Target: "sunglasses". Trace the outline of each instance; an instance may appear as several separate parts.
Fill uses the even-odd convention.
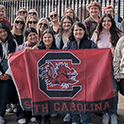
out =
[[[25,23],[22,21],[15,21],[15,23],[19,24],[19,23],[24,25]]]
[[[43,24],[44,23],[39,23],[40,26],[44,25],[42,26],[47,27],[49,26],[45,23]]]
[[[54,17],[57,17],[57,14],[50,15],[51,19],[54,15]]]
[[[36,15],[36,12],[30,12],[27,14],[31,14]]]
[[[21,13],[25,14],[27,12],[25,11],[19,11],[19,13]]]
[[[33,24],[37,24],[37,21],[30,21],[27,23]]]

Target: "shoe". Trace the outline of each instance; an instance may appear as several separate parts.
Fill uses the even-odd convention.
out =
[[[35,117],[31,117],[30,121],[34,123],[36,120],[36,118]]]
[[[109,117],[108,113],[107,113],[103,115],[102,124],[109,124]]]
[[[41,121],[37,120],[36,119],[35,124],[41,124]]]
[[[12,113],[13,111],[12,112],[12,108],[11,104],[7,104],[6,109],[7,114],[8,113]]]
[[[16,113],[17,111],[17,105],[15,104],[13,104],[13,112]]]
[[[57,114],[51,114],[51,117],[57,117],[59,115]]]
[[[0,118],[0,124],[5,124],[5,121],[1,115]]]
[[[117,117],[115,114],[112,114],[111,117],[111,124],[118,124]]]
[[[66,114],[64,118],[63,117],[63,122],[70,122],[70,117],[71,119],[70,114]]]
[[[18,121],[19,124],[26,124],[26,119],[24,118],[20,119]]]

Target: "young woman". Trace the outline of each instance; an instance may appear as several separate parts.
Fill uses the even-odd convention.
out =
[[[53,10],[50,14],[50,18],[49,16],[51,22],[50,27],[51,30],[54,34],[54,36],[58,34],[59,30],[59,24],[58,17],[59,17],[57,13],[54,11]]]
[[[32,16],[38,19],[38,12],[34,9],[30,9],[28,12],[28,19],[31,15]]]
[[[89,40],[86,34],[86,30],[84,25],[82,23],[78,22],[76,22],[72,27],[71,33],[69,37],[69,40],[66,44],[63,49],[86,49],[97,48],[97,46],[93,41]],[[82,124],[91,123],[91,116],[89,112],[86,112],[81,114]],[[79,114],[71,114],[71,118],[72,124],[80,124],[80,118]]]
[[[37,40],[38,36],[36,29],[35,29],[32,27],[28,28],[27,28],[25,32],[25,40],[26,40],[23,44],[18,46],[17,49],[17,51],[20,51],[26,49],[31,49],[40,41]],[[25,124],[31,119],[32,122],[36,121],[35,120],[35,118],[32,118],[32,116],[31,112],[25,111],[22,110],[20,106],[19,107],[19,108],[17,112],[18,119],[18,123],[21,124]]]
[[[44,29],[45,30],[49,28],[49,23],[47,19],[46,18],[42,18],[38,21],[37,25],[38,39],[40,41],[42,41]]]
[[[10,103],[17,104],[18,102],[18,98],[15,86],[10,76],[10,72],[9,69],[7,69],[8,65],[8,63],[3,63],[7,66],[6,67],[7,70],[3,70],[5,66],[0,68],[0,123],[3,124],[5,123],[4,119],[3,119],[5,114],[6,106],[9,100]],[[4,62],[8,59],[9,53],[15,52],[16,50],[17,44],[15,40],[14,40],[12,35],[10,31],[8,26],[7,26],[3,23],[1,23],[0,26],[0,66],[4,60]]]
[[[38,49],[57,49],[56,45],[55,44],[55,40],[53,32],[49,29],[46,29],[43,33],[42,37],[43,35],[43,39],[38,47]],[[44,118],[44,123],[47,124],[51,124],[50,121],[50,115],[45,115]],[[36,119],[35,124],[41,124],[41,122],[42,116],[36,116]]]
[[[32,16],[28,18],[26,22],[26,29],[30,27],[32,27],[36,29],[37,24],[38,20],[38,19]]]
[[[59,34],[55,36],[57,37],[55,38],[56,40],[56,45],[58,49],[62,49],[65,44],[66,44],[69,39],[69,36],[70,30],[73,24],[73,21],[71,17],[69,16],[65,16],[67,15],[63,16],[61,20]]]
[[[64,15],[66,15],[70,16],[73,20],[73,22],[74,22],[78,21],[76,20],[76,16],[75,11],[71,8],[67,8],[64,13]]]
[[[21,45],[24,41],[24,37],[25,25],[25,21],[24,17],[20,16],[17,16],[14,21],[12,31],[11,31],[13,35],[15,40],[17,41],[18,45]]]
[[[114,51],[114,50],[118,40],[122,35],[123,37],[123,32],[117,28],[114,20],[110,14],[106,14],[102,16],[100,20],[99,24],[91,39],[98,45],[98,48],[110,48],[112,52],[113,55]],[[109,114],[111,117],[111,124],[117,124],[117,110],[118,96],[117,91],[118,93],[118,86],[116,80],[114,80],[114,77],[112,82],[113,84],[113,106],[107,111],[105,113],[103,117],[102,123],[108,124],[109,122]]]
[[[27,19],[28,11],[24,8],[20,8],[17,13],[16,16],[20,16],[24,17],[25,21]]]
[[[100,12],[100,8],[101,8],[99,3],[95,1],[91,1],[89,5],[88,4],[88,9],[90,16],[84,20],[84,23],[86,27],[88,36],[90,37],[88,38],[91,38],[93,33],[96,28],[99,21],[99,16],[98,16]]]

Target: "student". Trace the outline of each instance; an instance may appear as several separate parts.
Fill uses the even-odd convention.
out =
[[[38,19],[38,12],[34,9],[30,9],[28,12],[28,18],[32,16]]]
[[[97,48],[97,46],[93,41],[89,40],[87,35],[86,34],[86,29],[84,25],[85,24],[79,23],[81,22],[77,22],[72,26],[72,30],[70,36],[69,35],[69,40],[66,44],[63,49],[86,49]],[[81,115],[82,123],[83,124],[91,123],[91,117],[90,112],[85,112],[84,114],[84,111]],[[71,118],[72,124],[80,124],[80,118],[79,114],[71,114]]]
[[[57,49],[57,48],[55,44],[55,40],[53,32],[49,29],[46,29],[43,33],[42,37],[43,35],[43,39],[38,47],[38,49]],[[50,115],[45,115],[44,118],[44,123],[47,124],[51,124],[50,119]],[[42,116],[36,116],[36,119],[35,124],[41,124],[41,122]]]
[[[114,72],[114,76],[115,80],[119,83],[120,87],[120,89],[119,89],[121,94],[123,94],[124,96],[124,60],[123,62],[124,58],[124,52],[123,54],[124,48],[124,36],[119,39],[115,48],[114,55],[113,64]]]
[[[67,15],[63,16],[60,23],[60,27],[59,34],[57,34],[55,38],[56,42],[56,45],[58,49],[62,49],[65,44],[66,44],[69,39],[70,30],[73,24],[73,21],[71,17],[69,16],[65,16]]]
[[[17,13],[16,16],[20,16],[24,17],[25,21],[27,20],[28,11],[24,8],[20,8]]]
[[[113,19],[115,14],[115,9],[110,5],[109,5],[105,7],[103,11],[105,15],[106,14],[110,14],[112,17]],[[123,31],[123,27],[122,27],[121,23],[120,23],[116,21],[115,20],[116,25],[119,29]]]
[[[0,5],[0,23],[2,23],[6,24],[9,28],[11,31],[12,28],[11,24],[7,19],[6,17],[5,19],[5,6],[4,5]]]
[[[67,8],[64,13],[64,15],[67,15],[71,17],[74,23],[75,22],[77,21],[75,11],[71,8]]]
[[[25,21],[24,17],[20,16],[17,16],[14,20],[12,31],[11,31],[14,37],[14,39],[16,39],[18,45],[20,45],[24,42],[24,38],[25,26]]]
[[[98,45],[98,48],[110,48],[113,55],[115,47],[119,38],[122,36],[123,36],[123,32],[117,28],[114,20],[111,16],[110,14],[106,14],[102,16],[100,20],[99,24],[91,39],[92,40]],[[105,111],[105,113],[103,117],[102,123],[104,124],[108,124],[109,122],[110,117],[108,116],[111,116],[111,124],[115,124],[119,123],[117,121],[117,111],[118,95],[118,86],[116,80],[114,80],[114,77],[112,81],[113,85],[113,106],[107,111]],[[113,75],[112,76],[113,78]]]
[[[42,37],[44,30],[45,30],[49,28],[49,23],[47,19],[46,18],[42,18],[38,21],[37,25],[38,39],[40,41],[42,41],[43,35]]]
[[[91,38],[93,33],[96,28],[98,23],[99,23],[99,16],[98,16],[100,12],[100,10],[101,8],[99,3],[95,1],[91,1],[89,5],[88,4],[88,9],[90,16],[84,20],[84,23],[86,27],[87,33],[89,37],[90,38]]]
[[[26,25],[26,29],[30,27],[32,27],[36,29],[37,25],[38,19],[32,16],[28,18],[25,25]]]
[[[4,116],[5,114],[6,106],[9,100],[11,102],[9,103],[17,104],[18,102],[18,98],[15,86],[10,76],[10,72],[9,69],[7,69],[8,63],[5,63],[7,70],[6,69],[4,73],[3,69],[0,70],[0,124],[5,124]],[[13,38],[8,26],[7,26],[3,23],[1,24],[0,25],[0,63],[1,65],[2,61],[7,60],[9,55],[9,53],[15,52],[16,50],[17,44],[15,40]],[[3,67],[2,68],[6,67],[5,66]]]
[[[38,35],[36,29],[35,29],[32,27],[28,28],[25,30],[25,40],[26,40],[23,44],[18,46],[17,49],[17,51],[20,51],[26,49],[33,49],[34,46],[38,43],[39,43],[38,39]],[[26,124],[30,119],[33,123],[35,120],[35,119],[36,118],[32,117],[32,113],[31,112],[22,110],[20,106],[17,112],[18,122],[20,124]]]
[[[49,16],[51,22],[50,25],[50,29],[54,34],[54,36],[58,34],[59,30],[59,22],[58,18],[59,18],[58,14],[54,11],[53,10],[50,14],[50,18]]]

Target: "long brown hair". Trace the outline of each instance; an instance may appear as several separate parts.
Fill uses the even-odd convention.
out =
[[[111,16],[110,14],[104,14],[101,18],[99,23],[95,32],[97,33],[97,37],[96,44],[100,39],[100,33],[102,32],[103,28],[102,24],[105,17],[109,17],[111,21],[112,25],[110,29],[110,36],[111,34],[110,39],[110,43],[111,41],[112,46],[116,46],[116,44],[120,37],[123,33],[121,30],[116,27],[116,24],[114,20]]]

